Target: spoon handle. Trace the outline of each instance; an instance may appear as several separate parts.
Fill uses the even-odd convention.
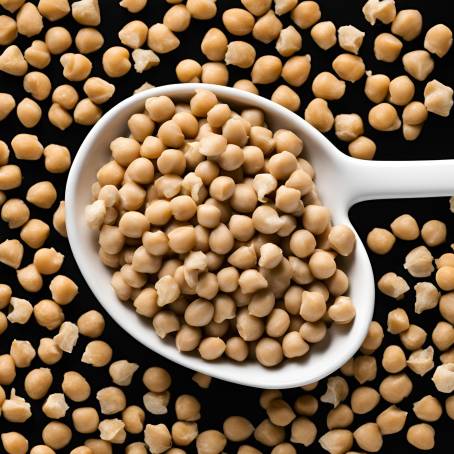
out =
[[[347,183],[347,203],[349,207],[356,203],[366,200],[400,198],[415,198],[454,196],[454,159],[446,160],[398,161],[369,161],[347,158],[349,160],[344,162],[344,173]]]

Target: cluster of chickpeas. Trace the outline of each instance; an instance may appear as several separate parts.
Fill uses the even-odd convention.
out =
[[[138,313],[153,319],[153,326],[161,339],[175,332],[177,349],[184,352],[197,351],[205,360],[216,360],[224,354],[235,361],[243,361],[252,355],[264,366],[275,366],[285,358],[299,358],[307,353],[311,343],[323,341],[330,323],[347,324],[353,320],[356,311],[348,295],[348,277],[337,267],[336,256],[349,256],[354,249],[355,237],[351,229],[344,225],[331,226],[329,209],[321,205],[313,182],[314,170],[302,157],[303,141],[291,131],[283,129],[272,132],[267,126],[263,112],[254,108],[246,108],[239,114],[217,99],[214,93],[200,88],[191,98],[189,104],[176,104],[167,96],[151,97],[145,101],[145,112],[132,115],[128,121],[130,137],[117,137],[109,144],[113,159],[99,169],[93,190],[94,200],[86,209],[87,224],[99,232],[99,255],[104,264],[114,269],[112,285],[120,301],[131,300]]]
[[[403,68],[408,75],[399,76],[391,80],[386,74],[374,74],[366,69],[363,60],[359,54],[366,33],[351,25],[336,27],[332,21],[321,21],[320,5],[313,1],[288,1],[274,2],[274,9],[271,1],[242,1],[244,8],[228,8],[222,15],[223,25],[230,34],[240,38],[251,34],[257,41],[267,44],[274,43],[279,56],[269,55],[257,56],[254,47],[245,41],[230,41],[220,28],[211,28],[205,35],[201,43],[202,54],[210,61],[202,65],[195,60],[185,59],[176,66],[176,75],[180,82],[205,82],[227,85],[229,80],[228,67],[251,68],[251,78],[238,80],[233,86],[259,95],[259,85],[276,83],[281,77],[286,84],[279,85],[270,98],[293,111],[301,110],[301,100],[296,90],[306,82],[311,70],[311,55],[297,55],[301,51],[303,39],[299,30],[310,30],[310,35],[319,48],[326,51],[338,44],[345,53],[338,55],[332,62],[333,72],[325,71],[315,76],[311,87],[314,98],[304,109],[304,118],[322,132],[328,132],[334,127],[336,135],[341,141],[347,142],[350,155],[362,159],[372,159],[376,151],[376,144],[364,134],[364,125],[360,115],[353,113],[334,116],[329,107],[328,102],[339,100],[346,94],[347,83],[355,83],[366,75],[365,96],[376,105],[369,111],[368,122],[372,128],[379,131],[393,131],[402,127],[403,136],[407,140],[415,140],[420,134],[429,112],[443,116],[448,116],[453,103],[453,90],[435,79],[427,83],[424,92],[424,102],[413,100],[415,93],[415,85],[410,76],[417,81],[425,81],[434,68],[433,54],[440,58],[444,57],[452,45],[452,31],[443,24],[434,25],[425,34],[424,49],[408,52],[402,56]],[[391,25],[391,33],[381,33],[374,40],[374,53],[377,61],[394,62],[398,58],[403,47],[402,41],[412,41],[422,33],[422,17],[419,11],[412,9],[397,11],[394,1],[369,0],[363,7],[365,19],[373,26],[377,20]],[[284,27],[280,17],[289,14],[294,25]],[[395,106],[403,108],[401,120]]]
[[[333,114],[328,103],[341,99],[346,93],[347,84],[359,81],[366,75],[365,96],[376,105],[369,110],[368,121],[373,129],[384,132],[401,129],[405,140],[415,140],[420,134],[429,112],[442,116],[448,116],[452,107],[453,89],[436,80],[426,82],[423,101],[415,100],[415,82],[425,81],[433,70],[435,63],[432,54],[441,59],[451,49],[453,32],[444,24],[437,24],[426,31],[422,49],[408,52],[401,56],[404,74],[391,80],[386,74],[374,74],[366,68],[360,53],[365,33],[351,24],[337,28],[332,21],[323,20],[319,5],[314,1],[283,0],[274,2],[259,0],[242,0],[243,8],[229,8],[222,13],[222,22],[225,29],[240,40],[229,41],[223,30],[214,27],[207,31],[201,42],[201,49],[208,62],[202,64],[192,59],[184,59],[176,67],[176,76],[180,82],[200,82],[229,85],[229,67],[251,68],[250,78],[237,81],[233,86],[259,94],[257,86],[274,83],[282,78],[285,83],[278,86],[271,96],[272,100],[295,112],[301,109],[301,100],[297,91],[308,79],[311,69],[311,55],[299,55],[303,42],[301,31],[308,30],[311,37],[320,49],[326,51],[338,44],[343,52],[332,61],[332,71],[323,71],[314,78],[311,89],[315,98],[304,107],[304,118],[323,133],[334,129],[337,137],[348,144],[348,154],[361,159],[373,159],[377,145],[366,136],[362,117],[355,113]],[[23,78],[24,90],[31,95],[18,103],[8,93],[0,93],[0,121],[15,109],[19,120],[26,129],[38,124],[43,114],[39,103],[51,96],[52,104],[48,112],[48,121],[61,130],[68,128],[73,122],[88,126],[95,124],[102,115],[101,105],[109,100],[115,92],[115,85],[99,77],[91,77],[92,63],[89,56],[104,46],[104,38],[96,28],[101,22],[101,10],[98,0],[80,0],[69,5],[68,0],[40,1],[37,6],[29,2],[5,2],[5,9],[17,17],[0,16],[0,45],[7,46],[0,56],[0,71]],[[192,20],[210,20],[217,14],[217,6],[215,0],[190,0],[185,3],[169,0],[171,5],[160,22],[149,26],[141,20],[134,20],[126,24],[118,33],[119,44],[105,50],[102,57],[103,72],[110,78],[115,79],[126,75],[133,67],[138,74],[160,65],[160,57],[173,51],[181,45],[177,34],[189,29]],[[363,8],[364,17],[373,26],[377,21],[390,25],[390,32],[381,33],[375,38],[373,52],[378,61],[392,63],[400,57],[405,42],[414,41],[423,31],[422,13],[415,9],[396,10],[394,1],[368,0]],[[71,13],[76,22],[83,26],[73,39],[78,53],[68,51],[73,43],[72,35],[62,26],[53,26],[48,29],[43,40],[35,40],[23,52],[14,42],[18,34],[31,38],[43,31],[43,17],[54,23]],[[41,70],[48,66],[53,55],[59,56],[65,78],[70,82],[85,81],[83,100],[70,83],[52,89],[51,81]],[[278,55],[257,55],[255,47],[240,38],[249,35],[261,43],[275,46]],[[132,13],[140,13],[148,3],[144,0],[132,1],[124,0],[119,4]],[[293,24],[285,27],[280,18],[288,14]]]

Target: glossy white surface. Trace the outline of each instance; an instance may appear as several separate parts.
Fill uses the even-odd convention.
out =
[[[68,236],[74,256],[85,279],[98,300],[117,323],[136,339],[157,353],[188,368],[228,381],[249,386],[280,389],[300,386],[320,380],[340,367],[357,351],[366,334],[374,310],[374,278],[367,253],[359,238],[352,259],[342,265],[349,275],[351,285],[349,293],[356,308],[356,318],[351,325],[343,327],[333,325],[324,341],[312,347],[309,354],[300,360],[287,361],[275,368],[265,368],[254,362],[238,364],[226,359],[209,363],[194,355],[178,353],[172,340],[163,341],[156,335],[149,320],[137,315],[132,307],[118,300],[110,284],[111,272],[98,258],[96,234],[87,227],[84,218],[84,207],[90,203],[91,185],[96,179],[97,170],[110,158],[109,144],[114,138],[127,133],[127,120],[130,115],[143,110],[145,101],[150,96],[168,95],[177,101],[187,101],[202,84],[178,84],[154,88],[137,94],[125,100],[106,113],[92,129],[81,146],[71,168],[66,189],[66,217]],[[239,108],[253,106],[264,110],[271,129],[286,128],[292,130],[304,140],[304,155],[316,169],[316,182],[323,204],[331,209],[334,223],[351,225],[348,216],[348,210],[352,204],[362,200],[384,198],[441,196],[454,194],[454,161],[374,162],[356,160],[341,153],[320,133],[297,115],[264,98],[232,88],[212,85],[204,86],[216,93],[220,100]]]

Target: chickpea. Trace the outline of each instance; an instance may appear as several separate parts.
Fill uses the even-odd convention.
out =
[[[334,429],[345,428],[351,425],[353,421],[354,415],[350,407],[344,404],[341,404],[329,411],[327,418],[327,426],[330,430]]]
[[[100,78],[96,77],[91,77],[85,81],[83,88],[84,91],[90,100],[97,104],[101,104],[107,102],[113,95],[115,91],[115,86]]]
[[[415,87],[412,81],[406,76],[400,76],[390,81],[389,86],[389,101],[394,104],[399,105],[406,105],[410,102],[414,95],[415,91]]]
[[[454,411],[453,404],[454,400],[452,396],[451,396],[447,398],[445,402],[445,406],[446,412],[448,416],[450,419],[454,419],[453,417],[454,415]]]
[[[281,30],[279,37],[276,44],[276,48],[280,55],[285,57],[289,57],[301,49],[302,45],[302,40],[301,36],[297,30],[293,26],[289,26]]]
[[[428,246],[432,247],[440,245],[446,241],[446,236],[447,232],[445,223],[437,220],[430,220],[423,225],[421,229],[421,235],[424,241]]]
[[[382,434],[385,435],[393,434],[401,431],[405,424],[406,418],[408,413],[399,409],[399,408],[394,405],[392,405],[379,414],[376,420],[376,422],[379,427]]]
[[[362,78],[365,72],[365,66],[363,61],[361,57],[346,53],[340,55],[333,60],[332,66],[337,75],[342,79],[351,82],[355,82]]]
[[[20,168],[16,165],[8,164],[0,167],[0,190],[8,190],[16,188],[20,186],[22,182],[22,174]]]
[[[267,367],[271,367],[276,365],[280,363],[283,359],[283,352],[280,343],[275,340],[270,338],[264,337],[257,342],[256,349],[256,356],[258,361],[263,365]]]
[[[330,453],[334,454],[338,454],[346,452],[352,447],[353,443],[353,435],[351,431],[344,429],[334,429],[325,433],[319,440],[321,447]]]
[[[387,63],[393,62],[397,59],[402,49],[403,45],[401,41],[395,36],[389,33],[381,33],[375,38],[374,45],[374,50],[375,58],[380,61],[389,62]]]
[[[24,384],[25,390],[28,396],[33,399],[36,400],[42,399],[47,393],[52,383],[53,379],[50,369],[46,368],[40,368],[38,369],[34,369],[28,373],[25,379]]]
[[[131,64],[129,60],[129,52],[126,48],[119,46],[114,46],[105,51],[102,58],[102,62],[103,68],[106,73],[109,77],[116,78],[121,77],[127,73],[128,73],[131,68]]]
[[[3,221],[8,223],[8,228],[13,229],[18,228],[24,225],[29,220],[30,214],[29,208],[27,206],[22,200],[13,198],[6,201],[1,208],[1,218]]]
[[[401,37],[406,41],[410,41],[415,39],[421,32],[423,22],[421,13],[415,9],[406,9],[398,12],[392,23],[391,29],[392,33]]]
[[[17,240],[13,239],[14,240],[6,240],[0,244],[0,262],[16,270],[20,267],[24,253],[24,249],[21,243]]]
[[[417,101],[413,101],[408,104],[404,109],[402,119],[405,124],[414,125],[419,125],[426,121],[428,115],[427,110],[423,103]]]
[[[51,0],[40,0],[38,6],[38,10],[41,15],[45,17],[52,22],[63,18],[70,12],[70,8],[69,4],[67,0],[59,0],[55,1]]]
[[[285,432],[283,428],[275,425],[271,423],[270,419],[265,419],[257,426],[254,432],[254,438],[262,444],[270,447],[275,446],[283,442],[285,438]]]
[[[259,58],[255,61],[251,74],[253,83],[265,84],[269,84],[275,82],[279,77],[281,73],[282,69],[282,64],[281,60],[277,57],[271,55],[267,55]]]
[[[45,35],[45,42],[49,51],[52,55],[58,55],[62,54],[68,50],[71,46],[72,42],[72,38],[68,30],[62,27],[53,27],[48,29]],[[83,64],[86,64],[85,60]],[[78,53],[74,55],[79,55]]]
[[[39,343],[38,351],[38,355],[42,362],[46,364],[51,365],[57,363],[61,359],[63,355],[63,351],[58,346],[53,339],[43,337]]]
[[[49,65],[51,58],[51,56],[46,44],[44,41],[36,40],[32,42],[31,46],[27,48],[24,52],[24,58],[27,63],[36,68],[42,69]]]
[[[148,32],[148,28],[144,22],[136,20],[128,23],[119,31],[118,36],[122,44],[131,48],[136,49],[142,46],[146,42]]]
[[[410,444],[418,449],[423,450],[431,450],[435,445],[435,432],[433,428],[429,424],[423,423],[419,423],[421,424],[416,424],[410,427],[407,432],[407,440]]]
[[[324,50],[328,50],[335,45],[337,41],[336,32],[336,28],[333,22],[329,21],[325,21],[323,22],[319,22],[312,27],[310,33],[312,38],[319,47]]]
[[[312,85],[312,89],[314,96],[327,100],[337,100],[343,97],[345,90],[346,86],[345,82],[336,78],[332,73],[328,72],[322,72],[317,75],[314,79]]]
[[[179,46],[180,42],[178,38],[174,34],[166,25],[160,23],[156,23],[149,28],[147,42],[149,47],[155,52],[159,54],[164,54],[170,52],[174,50]]]
[[[14,360],[10,354],[4,354],[0,356],[0,364],[2,367],[0,374],[0,385],[8,385],[12,383],[16,375],[16,368]]]
[[[252,34],[255,39],[264,43],[267,44],[278,38],[283,26],[280,20],[272,10],[270,10],[257,20],[254,25],[252,30]]]
[[[112,357],[112,349],[108,344],[103,341],[96,340],[92,341],[87,345],[82,357],[81,361],[90,364],[94,367],[103,367],[109,363]]]
[[[26,73],[28,68],[28,64],[23,55],[20,49],[15,45],[11,45],[6,48],[0,56],[0,70],[8,74],[16,76],[22,76]]]
[[[441,266],[436,273],[436,281],[438,285],[442,290],[449,291],[454,290],[454,267],[448,266]]]
[[[229,77],[228,69],[224,63],[214,62],[210,62],[203,65],[202,66],[201,82],[205,83],[221,85],[227,85]]]
[[[424,91],[424,95],[425,99],[424,103],[428,111],[436,114],[442,116],[448,116],[453,103],[452,99],[453,95],[453,91],[450,87],[446,86],[435,80],[431,80],[426,86]]]
[[[5,314],[1,313],[0,318],[0,335],[4,333],[6,330],[8,326],[8,320]],[[1,401],[1,396],[0,397],[0,403]],[[0,395],[1,395],[1,391],[0,390]]]
[[[6,284],[0,284],[0,309],[3,309],[9,305],[12,295],[12,291],[11,287]]]
[[[388,76],[381,74],[376,74],[374,75],[368,75],[365,86],[365,94],[372,102],[377,103],[384,101],[388,94],[390,80]]]
[[[256,55],[255,49],[249,44],[243,41],[233,41],[228,44],[226,53],[225,54],[225,63],[228,65],[232,65],[237,66],[241,68],[247,68],[253,65]]]
[[[18,33],[26,36],[31,37],[36,35],[40,33],[43,27],[43,22],[42,17],[38,9],[34,4],[30,3],[25,3],[19,10],[16,16],[17,28]]]
[[[454,304],[453,293],[450,292],[441,296],[439,302],[439,308],[440,312],[443,317],[444,318],[451,323],[454,318]]]
[[[298,94],[293,90],[289,87],[285,85],[281,85],[272,93],[271,100],[281,105],[294,112],[296,112],[300,107],[301,102]]]
[[[146,5],[148,0],[123,0],[119,3],[121,7],[125,8],[131,13],[136,13],[141,11]]]
[[[446,25],[442,24],[437,24],[430,28],[426,33],[424,41],[424,47],[430,52],[435,54],[440,58],[444,57],[449,50],[452,45],[452,32]]]
[[[100,24],[101,20],[100,10],[98,0],[81,0],[76,2],[71,5],[72,13],[73,17],[79,24],[84,25],[96,26]]]
[[[372,388],[363,386],[356,389],[352,392],[351,401],[351,406],[354,413],[359,414],[364,414],[369,412],[379,404],[380,396],[378,392]]]
[[[381,433],[379,427],[376,423],[365,423],[354,431],[353,435],[356,442],[360,448],[365,450],[368,452],[377,452],[381,449],[383,442]]]
[[[42,114],[41,108],[36,102],[29,98],[24,98],[17,106],[16,112],[19,120],[26,128],[32,128],[38,124],[41,118]]]
[[[102,114],[101,109],[94,104],[88,97],[78,102],[75,108],[74,113],[74,118],[75,122],[82,125],[89,126],[94,124],[98,121]]]
[[[200,79],[202,68],[200,64],[194,60],[190,59],[187,59],[180,61],[176,67],[176,73],[177,77],[180,82],[198,82]]]
[[[364,37],[365,33],[353,26],[349,25],[350,26],[343,26],[338,29],[338,39],[340,47],[345,50],[357,55],[360,48],[363,42]]]
[[[191,15],[194,19],[204,20],[208,20],[212,18],[216,15],[217,9],[215,1],[211,0],[187,0],[186,6],[189,11]]]
[[[0,18],[0,30],[1,28],[0,37],[0,43],[2,46],[6,46],[12,43],[17,37],[17,25],[15,20],[3,14]]]
[[[64,320],[64,316],[63,312],[61,308],[58,304],[51,300],[42,300],[36,304],[33,309],[34,315],[36,320],[39,325],[51,330],[55,329],[61,325]]]
[[[413,410],[416,416],[423,421],[432,422],[437,420],[441,417],[442,413],[442,407],[439,401],[435,397],[428,395],[413,404]]]
[[[303,29],[309,28],[319,21],[321,16],[320,6],[314,1],[307,0],[299,3],[291,12],[291,17],[297,26]]]
[[[258,94],[258,90],[256,86],[250,81],[246,79],[241,79],[239,80],[233,84],[233,87],[245,91],[250,92],[254,94]]]
[[[28,202],[40,208],[49,209],[54,203],[57,197],[56,189],[51,182],[47,181],[43,181],[35,184],[29,188],[26,198]]]
[[[11,95],[7,93],[0,93],[0,121],[4,120],[8,115],[12,112],[16,105],[16,103],[12,95]]]
[[[334,117],[325,100],[320,98],[315,98],[308,104],[304,112],[304,116],[305,120],[309,122],[313,126],[317,129],[322,132],[327,132],[333,128],[334,122]]]
[[[75,39],[75,43],[77,48],[81,54],[87,54],[95,52],[103,46],[104,42],[104,38],[100,32],[93,28],[89,27],[86,27],[79,30],[76,35]]]
[[[393,131],[401,127],[401,121],[398,116],[396,109],[392,105],[388,103],[382,103],[375,106],[369,111],[369,115],[368,117],[370,125],[375,129],[382,131]]]
[[[1,440],[6,453],[11,454],[24,454],[28,451],[29,443],[27,439],[21,434],[17,432],[5,432],[1,434]]]
[[[224,25],[228,31],[232,34],[236,36],[243,36],[251,33],[254,26],[255,22],[254,16],[246,10],[239,8],[234,8],[226,10],[223,14],[222,19]]]
[[[434,62],[432,58],[429,53],[425,50],[417,50],[410,52],[406,53],[402,58],[404,68],[411,76],[420,81],[425,80],[428,76],[434,69]]]
[[[345,141],[350,142],[358,138],[364,131],[363,124],[362,120],[360,116],[356,114],[340,114],[335,117],[334,123],[336,135],[339,139]]]
[[[408,377],[405,373],[399,373],[401,374],[391,375],[385,378],[381,383],[379,389],[381,396],[388,402],[395,404],[400,402],[411,393],[413,387],[412,383]]]
[[[70,443],[72,437],[72,433],[70,428],[66,425],[60,422],[52,421],[45,426],[42,432],[42,437],[44,442],[49,446],[54,449],[62,449]]]
[[[49,96],[51,89],[51,83],[48,77],[43,73],[36,71],[32,71],[27,74],[24,78],[23,82],[24,90],[29,93],[37,100],[41,101],[45,99]]]

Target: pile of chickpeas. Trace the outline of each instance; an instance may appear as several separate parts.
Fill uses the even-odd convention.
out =
[[[129,137],[118,137],[110,143],[112,160],[100,168],[93,189],[94,201],[85,209],[88,225],[99,232],[99,255],[104,264],[113,269],[112,285],[119,299],[132,302],[136,312],[152,319],[153,328],[161,339],[174,332],[177,349],[183,352],[197,351],[206,360],[215,360],[224,355],[240,363],[251,357],[268,367],[276,366],[285,358],[300,358],[309,351],[310,345],[324,340],[330,323],[349,324],[355,316],[355,309],[347,293],[349,277],[337,266],[336,257],[350,257],[356,243],[353,231],[345,225],[332,226],[329,209],[321,205],[313,182],[314,170],[303,157],[303,141],[295,134],[287,129],[269,130],[263,111],[255,108],[247,108],[238,113],[206,89],[198,89],[187,104],[176,104],[167,96],[147,98],[144,112],[133,114],[128,121]]]
[[[150,23],[146,0],[120,0],[108,5],[138,16],[116,31],[119,41],[107,44],[99,29],[107,3],[96,0],[0,0],[0,78],[16,78],[24,93],[20,99],[0,87],[0,122],[17,118],[13,140],[0,140],[0,220],[3,235],[0,244],[0,268],[11,267],[23,292],[19,295],[7,284],[0,281],[0,451],[10,454],[109,454],[118,450],[129,454],[193,452],[215,454],[235,450],[240,454],[295,454],[308,446],[334,454],[382,451],[387,437],[402,433],[413,450],[437,450],[437,426],[454,419],[454,258],[447,245],[447,226],[434,218],[423,224],[407,213],[371,231],[366,241],[372,253],[385,256],[396,244],[412,244],[403,263],[393,263],[389,272],[378,278],[379,304],[390,304],[387,319],[373,322],[358,353],[331,377],[295,392],[263,391],[259,399],[260,416],[248,418],[244,406],[215,428],[189,387],[176,391],[169,372],[155,364],[137,364],[110,345],[103,315],[81,298],[59,241],[66,237],[64,201],[58,199],[60,176],[70,170],[71,152],[65,140],[75,124],[90,127],[100,119],[107,103],[117,100],[116,84],[133,71],[144,77],[185,42],[180,35],[195,22],[222,18],[199,39],[204,62],[186,58],[175,65],[175,76],[179,82],[205,82],[228,85],[237,69],[248,75],[233,84],[236,88],[264,95],[269,84],[278,83],[270,99],[302,115],[321,132],[334,131],[354,158],[373,159],[377,147],[367,134],[368,127],[381,132],[401,130],[405,140],[417,139],[430,113],[446,118],[452,109],[452,88],[430,76],[438,63],[452,48],[452,31],[441,22],[430,27],[417,9],[397,10],[394,0],[364,0],[363,14],[370,26],[336,25],[323,15],[318,3],[310,0],[243,0],[236,7],[212,0],[166,0],[169,6],[159,23]],[[300,179],[276,178],[267,164],[254,186],[255,173],[249,169],[241,177],[240,201],[250,202],[251,185],[259,206],[273,209],[290,229],[292,217],[303,223],[303,215],[282,212],[276,200],[278,186],[281,192],[279,205],[290,203],[293,185],[312,184],[311,166],[297,155],[298,143],[290,133],[269,132],[258,111],[231,113],[230,119],[252,124],[254,144],[235,145],[238,121],[226,127],[227,146],[223,158],[203,156],[204,164],[197,175],[199,155],[190,143],[224,129],[178,105],[171,117],[182,131],[184,144],[158,146],[179,130],[171,123],[154,140],[162,122],[145,112],[132,116],[128,124],[133,142],[117,142],[116,157],[106,173],[123,174],[116,190],[94,187],[96,199],[105,200],[105,224],[119,227],[111,198],[137,204],[142,192],[168,173],[159,166],[173,164],[181,181],[180,194],[173,196],[179,179],[162,180],[160,188],[167,203],[142,214],[156,216],[180,196],[200,197],[192,223],[200,245],[211,243],[203,231],[214,231],[219,210],[224,227],[214,238],[215,247],[232,234],[236,255],[220,265],[214,251],[150,255],[145,246],[159,246],[163,237],[152,233],[168,227],[168,247],[188,240],[171,232],[189,222],[175,218],[172,210],[183,214],[189,206],[173,202],[169,224],[152,227],[140,253],[139,239],[125,235],[121,252],[101,254],[101,259],[118,270],[115,280],[116,289],[144,316],[155,317],[162,336],[175,319],[180,323],[176,344],[181,349],[196,344],[208,361],[225,348],[225,355],[237,361],[256,356],[258,342],[241,338],[261,331],[262,355],[256,358],[267,363],[305,355],[310,344],[322,338],[329,322],[344,323],[352,316],[350,301],[339,293],[349,282],[337,267],[333,277],[303,284],[316,250],[329,251],[315,267],[332,262],[342,253],[344,229],[318,234],[302,226],[316,238],[316,249],[307,256],[295,246],[308,245],[308,234],[283,236],[255,231],[251,240],[237,239],[253,217],[232,207],[232,197],[222,201],[230,180],[213,181],[220,177],[237,178],[238,168],[223,168],[242,161],[254,164],[259,148],[265,160],[284,151],[277,146],[293,144]],[[169,278],[153,289],[133,287],[139,274],[169,276],[197,283],[191,299],[211,301],[205,291],[213,291],[213,275],[225,285],[237,285],[235,292],[219,286],[210,322],[204,326],[192,326],[184,320],[187,307],[181,296],[161,310],[157,297],[169,298]],[[281,262],[291,265],[292,282],[282,297],[272,300],[266,288],[242,295],[239,277],[246,271],[259,271],[281,256]],[[331,108],[362,80],[366,99],[374,104],[366,119],[351,111],[334,116]],[[372,53],[380,64],[401,62],[401,73],[392,78],[365,67],[363,40],[377,21],[383,31],[374,37]],[[331,66],[312,76],[318,53],[304,54],[305,40],[312,40],[321,51],[340,49]],[[49,174],[30,184],[24,176],[21,164],[33,163]],[[61,139],[47,142],[33,132],[48,120]],[[123,145],[139,142],[139,155],[126,165]],[[103,385],[90,380],[78,362],[107,377]],[[65,83],[55,82],[47,70],[57,61]],[[306,207],[319,206],[315,191],[300,195]],[[197,372],[192,379],[202,389],[210,387],[211,378]],[[70,17],[80,26],[73,36],[59,21]],[[302,285],[307,296],[330,294],[325,309],[320,296],[307,300],[302,314]],[[313,98],[306,106],[299,97],[310,79]],[[226,116],[226,107],[217,102],[210,121]],[[96,224],[102,203],[97,200],[87,214]],[[187,315],[196,323],[206,306],[205,302]],[[421,316],[434,318],[433,330],[420,326]],[[143,162],[153,162],[154,181],[142,180],[151,166]],[[31,337],[31,324],[38,325],[40,339]],[[251,268],[238,268],[255,256],[257,263]],[[138,383],[136,400],[125,390]],[[150,189],[145,196],[145,204],[157,199]],[[22,426],[37,420],[32,435]],[[70,358],[71,364],[60,377],[64,358]],[[318,321],[307,321],[319,311],[325,311]],[[51,223],[39,218],[51,209]],[[258,282],[251,273],[242,285]],[[221,171],[212,180],[212,162]],[[275,189],[266,193],[273,179],[279,181]],[[153,154],[170,150],[161,161]],[[401,303],[410,294],[415,304]],[[183,152],[186,169],[179,175],[182,159]],[[269,237],[278,238],[276,243],[262,242]],[[152,87],[147,81],[135,91]],[[146,271],[133,272],[138,263]],[[227,212],[236,221],[226,223]],[[343,303],[333,310],[337,297]]]

